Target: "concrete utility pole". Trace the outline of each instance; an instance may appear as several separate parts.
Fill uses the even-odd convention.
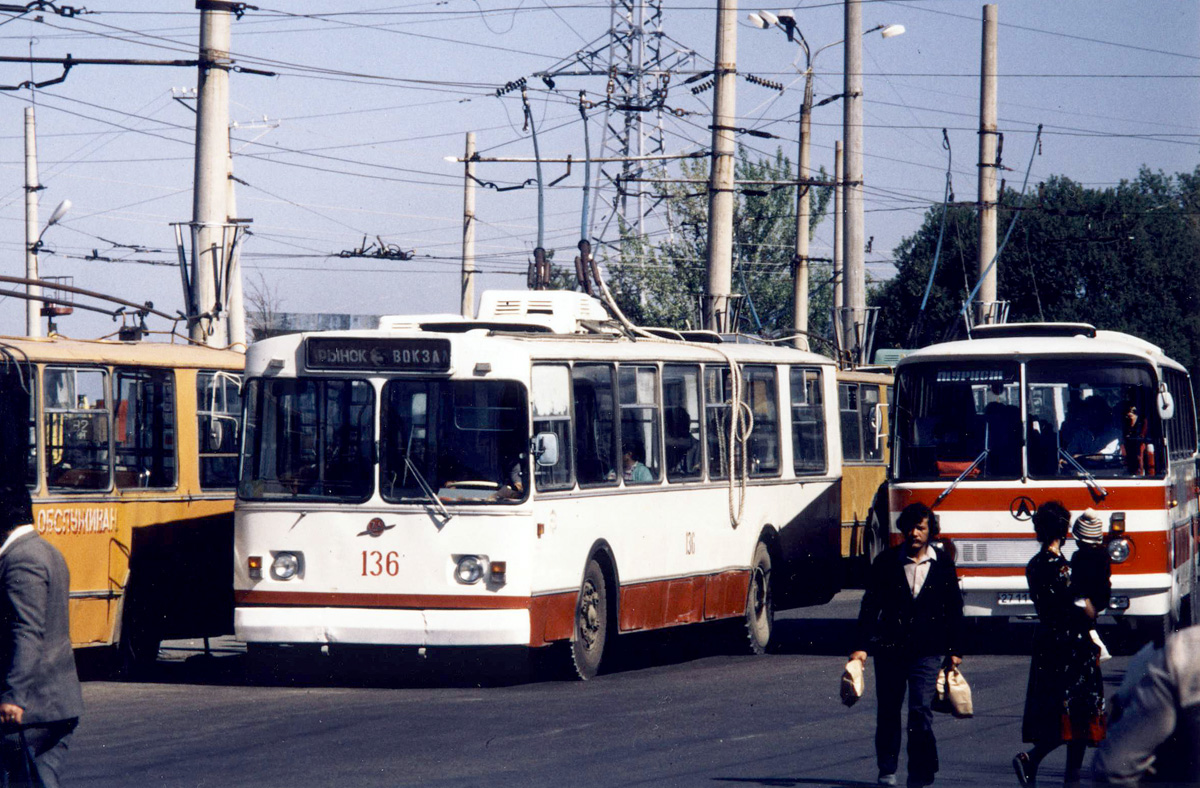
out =
[[[794,344],[798,349],[808,350],[809,308],[809,235],[811,192],[810,185],[797,185],[797,225],[796,229],[793,316],[793,324],[797,334]],[[804,96],[800,111],[800,124],[797,180],[803,182],[809,177],[810,165],[811,114],[813,97],[813,72],[811,65],[806,69]]]
[[[229,346],[234,347],[239,346],[243,353],[247,347],[246,321],[242,272],[240,264],[240,243],[232,243],[229,250],[230,260],[227,285],[229,297],[228,318]],[[227,159],[226,177],[227,189],[227,221],[232,221],[238,214],[237,210],[235,182],[233,176],[232,141],[227,133],[226,155]]]
[[[998,7],[994,4],[986,4],[983,8],[980,109],[978,198],[979,208],[978,275],[981,281],[978,296],[976,318],[977,325],[996,322],[997,274],[995,267],[988,270],[997,250],[997,56]]]
[[[734,197],[735,142],[733,129],[736,109],[737,0],[718,0],[715,64],[715,84],[708,224],[708,275],[704,311],[705,324],[708,329],[722,332],[731,330],[730,301],[732,282],[732,253]]]
[[[474,132],[466,132],[465,159],[462,256],[461,287],[461,315],[465,318],[474,318],[475,242],[475,163],[473,159],[476,152],[476,138]]]
[[[845,0],[844,63],[844,161],[843,206],[845,213],[843,241],[845,322],[843,347],[851,351],[855,363],[859,362],[860,342],[857,335],[856,324],[866,322],[865,271],[865,245],[863,193],[862,114],[862,17],[861,0]]]
[[[834,227],[832,277],[833,301],[834,310],[833,314],[834,330],[838,330],[838,322],[841,318],[844,301],[844,267],[842,243],[844,225],[842,188],[843,174],[843,152],[842,141],[835,141],[834,186]]]
[[[30,279],[39,279],[38,251],[39,231],[39,204],[38,193],[40,189],[37,161],[35,117],[34,107],[26,107],[24,114],[25,146],[25,216],[26,220],[25,245],[25,278]],[[40,316],[41,301],[33,298],[42,296],[42,288],[38,285],[26,285],[27,293],[30,297],[26,302],[26,335],[30,337],[41,337]]]
[[[225,314],[217,300],[217,272],[223,269],[228,212],[226,203],[228,190],[227,171],[229,123],[229,78],[231,23],[230,14],[233,4],[216,0],[197,0],[196,7],[201,11],[199,68],[195,155],[195,179],[192,227],[193,235],[193,302],[199,311],[214,313],[208,321],[194,317],[189,322],[190,335],[194,341],[215,346],[228,345],[228,328]]]

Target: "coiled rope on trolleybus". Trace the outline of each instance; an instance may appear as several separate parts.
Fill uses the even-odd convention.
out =
[[[663,343],[687,346],[713,351],[722,356],[728,364],[730,372],[731,396],[724,404],[729,407],[730,417],[727,434],[723,429],[718,429],[718,439],[722,460],[728,457],[729,466],[728,481],[728,508],[731,524],[734,529],[739,526],[743,515],[748,477],[748,441],[753,428],[753,411],[743,398],[743,378],[740,366],[728,351],[718,345],[665,338],[651,333],[633,324],[618,306],[600,272],[596,261],[591,259],[591,273],[596,281],[605,304],[629,335]],[[736,461],[735,451],[740,453],[740,463]]]

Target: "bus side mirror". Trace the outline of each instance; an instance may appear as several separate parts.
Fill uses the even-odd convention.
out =
[[[1160,418],[1167,421],[1173,417],[1175,405],[1172,395],[1163,384],[1160,388],[1157,397],[1157,405]]]
[[[557,465],[559,461],[559,446],[557,434],[552,432],[541,432],[534,437],[531,450],[538,466],[543,467],[549,467]]]

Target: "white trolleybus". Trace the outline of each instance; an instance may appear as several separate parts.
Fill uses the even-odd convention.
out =
[[[837,402],[835,370],[830,359],[792,349],[728,342],[708,333],[629,337],[588,295],[566,292],[488,292],[477,319],[443,316],[382,318],[380,330],[290,335],[255,343],[247,353],[246,424],[235,527],[235,627],[238,637],[260,653],[272,644],[380,644],[423,646],[549,645],[558,643],[581,677],[592,677],[618,633],[745,616],[751,649],[762,652],[771,637],[774,607],[824,602],[837,590],[840,551],[837,489],[841,460],[836,422],[825,411]]]
[[[1023,572],[1037,548],[1030,519],[1037,506],[1058,499],[1076,516],[1090,506],[1104,519],[1113,572],[1113,600],[1106,617],[1147,627],[1155,638],[1190,618],[1196,570],[1196,422],[1188,372],[1148,341],[1082,324],[1009,324],[975,328],[973,339],[929,346],[902,359],[897,370],[890,506],[893,517],[913,501],[936,507],[944,535],[954,543],[968,616],[1028,616],[1034,613]],[[1075,548],[1073,540],[1063,550],[1069,556]]]

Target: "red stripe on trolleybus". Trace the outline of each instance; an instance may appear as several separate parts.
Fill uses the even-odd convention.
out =
[[[1021,487],[999,488],[959,487],[939,503],[936,511],[1011,511],[1017,501],[1023,497],[1032,500],[1035,506],[1050,500],[1057,500],[1073,512],[1091,507],[1099,512],[1138,510],[1165,510],[1170,508],[1169,492],[1163,483],[1153,486],[1123,487],[1105,487],[1108,495],[1098,503],[1086,487],[1060,488],[1033,488]],[[922,503],[931,507],[944,488],[922,489],[900,488],[893,485],[890,489],[890,504],[893,512],[898,512],[911,503]]]
[[[241,590],[235,592],[235,602],[240,605],[408,609],[473,610],[528,609],[530,616],[530,646],[537,646],[572,638],[578,591],[573,591],[529,597],[311,592]],[[733,570],[710,575],[676,578],[621,586],[618,626],[621,631],[650,630],[713,619],[736,617],[744,613],[749,577],[749,570]]]

